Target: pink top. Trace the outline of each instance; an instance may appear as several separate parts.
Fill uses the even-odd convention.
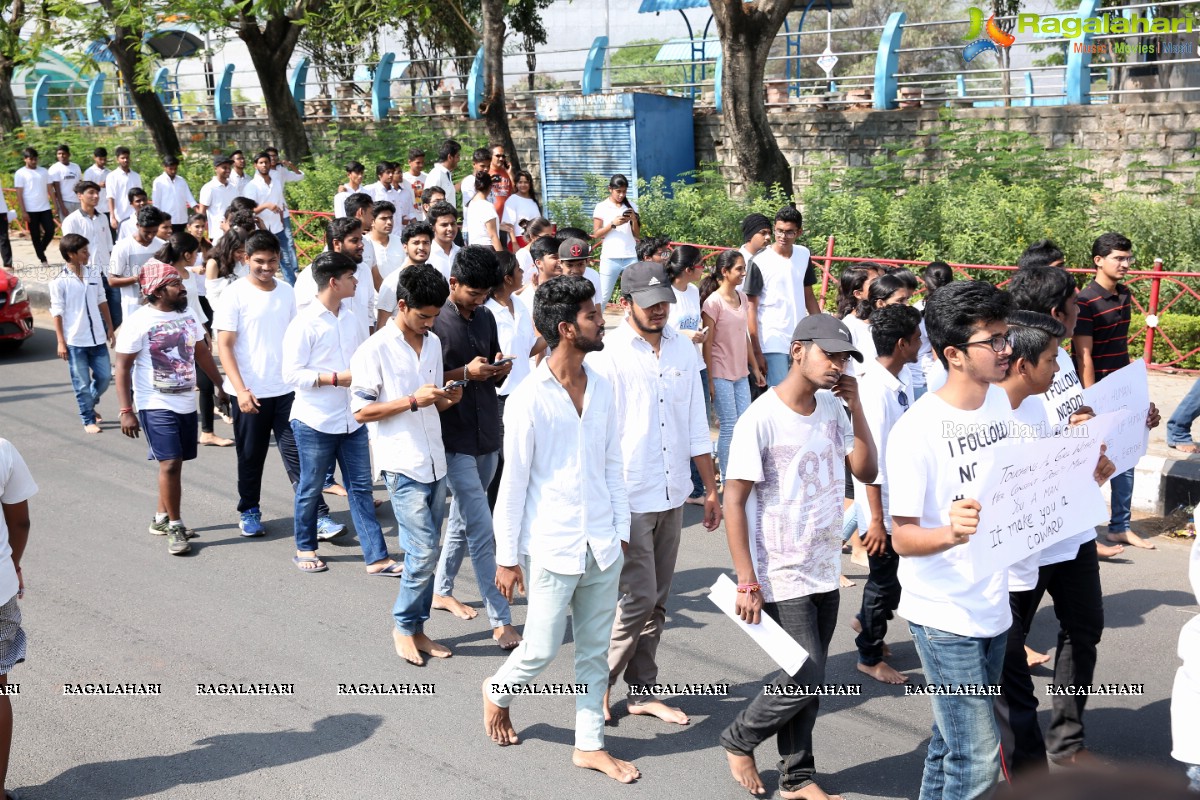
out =
[[[736,308],[729,306],[716,291],[706,299],[701,310],[713,320],[710,373],[712,377],[736,381],[749,376],[748,357],[748,331],[746,314],[747,296],[739,290],[735,290],[739,303]]]

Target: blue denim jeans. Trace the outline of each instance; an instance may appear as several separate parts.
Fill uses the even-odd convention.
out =
[[[708,374],[707,369],[701,369],[699,374],[704,400],[706,426],[711,426],[713,415],[713,406],[708,390]],[[690,474],[693,488],[691,497],[700,497],[704,495],[704,484],[699,471],[693,458],[690,462]]]
[[[413,636],[423,632],[424,623],[429,619],[433,594],[433,581],[440,551],[440,532],[446,493],[446,481],[445,476],[431,483],[420,482],[400,473],[383,472],[383,478],[389,492],[393,510],[398,523],[399,544],[405,552],[404,569],[393,611],[396,628],[403,635]]]
[[[317,531],[318,507],[326,472],[335,461],[340,464],[348,495],[351,515],[366,565],[386,558],[388,553],[382,530],[374,510],[368,431],[365,425],[348,434],[328,434],[311,428],[296,418],[290,422],[300,459],[300,479],[296,488],[294,510],[294,527],[297,551],[314,551],[318,549]]]
[[[767,364],[767,371],[766,378],[768,387],[774,387],[779,385],[785,378],[790,368],[790,353],[763,353]]]
[[[109,309],[111,319],[114,331],[120,327],[123,321],[123,315],[121,301],[121,288],[110,286],[105,269],[101,274],[107,304]]]
[[[722,481],[724,481],[731,442],[735,423],[750,405],[749,377],[734,381],[718,378],[713,378],[715,412],[719,422],[718,451]]]
[[[290,286],[295,284],[297,274],[296,257],[291,242],[291,238],[286,225],[281,231],[274,234],[280,246],[280,264],[284,279]]]
[[[934,723],[925,763],[919,800],[973,800],[987,794],[998,782],[1000,775],[1000,742],[993,711],[993,696],[976,695],[932,695]],[[909,627],[929,685],[990,686],[1000,683],[1008,632],[990,638],[966,637],[930,627],[910,623]]]
[[[101,396],[109,386],[112,374],[107,344],[102,343],[94,346],[67,346],[70,376],[83,426],[95,424],[95,407]]]
[[[1171,445],[1194,444],[1191,434],[1192,423],[1200,413],[1200,380],[1196,380],[1166,423],[1166,442]]]
[[[611,299],[612,293],[622,272],[628,267],[638,262],[636,257],[618,258],[607,258],[601,257],[599,268],[601,279],[601,293],[604,303],[608,303]]]
[[[1110,481],[1111,497],[1110,495],[1111,516],[1107,532],[1115,534],[1130,530],[1132,497],[1134,484],[1134,470],[1132,468],[1122,473],[1113,475]]]
[[[447,452],[447,485],[452,496],[445,542],[437,568],[434,590],[439,596],[453,595],[454,582],[465,555],[469,553],[480,593],[483,598],[491,627],[511,624],[510,606],[495,585],[496,564],[494,535],[491,512],[487,500],[487,489],[497,468],[499,455],[497,451],[478,456]]]

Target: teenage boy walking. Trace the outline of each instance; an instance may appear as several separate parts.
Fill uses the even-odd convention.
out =
[[[65,262],[63,269],[50,285],[50,308],[58,341],[57,357],[67,361],[81,419],[87,434],[101,433],[96,405],[111,381],[112,370],[107,347],[113,343],[113,327],[102,282],[98,271],[86,265],[90,262],[88,241],[78,234],[68,233],[60,241],[60,252]],[[102,235],[107,239],[107,230]]]
[[[198,419],[194,397],[197,366],[218,386],[218,400],[225,401],[224,391],[220,389],[220,374],[207,345],[204,328],[188,308],[188,297],[179,274],[173,266],[155,261],[139,272],[139,283],[147,303],[124,321],[116,343],[117,361],[116,379],[122,433],[136,439],[144,429],[151,459],[158,461],[158,506],[149,532],[167,536],[168,553],[181,556],[191,550],[188,540],[196,535],[185,527],[181,515],[182,463],[197,457]]]
[[[147,205],[138,210],[135,227],[131,236],[118,240],[112,249],[111,260],[108,269],[110,287],[119,288],[121,294],[122,322],[140,308],[142,297],[139,282],[140,270],[166,242],[155,236],[165,218],[162,212],[152,206]]]
[[[24,165],[14,173],[14,185],[17,190],[16,195],[18,209],[27,222],[31,241],[35,254],[42,266],[48,266],[46,249],[54,238],[55,229],[54,216],[51,205],[49,175],[45,168],[38,166],[38,153],[33,147],[27,147],[22,152]]]
[[[105,297],[114,330],[121,325],[120,291],[110,289],[108,275],[113,245],[107,218],[99,209],[102,192],[99,186],[87,179],[75,183],[74,190],[79,201],[78,208],[63,219],[61,227],[63,235],[76,234],[87,240],[89,257],[86,266],[98,275],[105,293]]]
[[[186,181],[178,175],[179,159],[174,156],[167,156],[162,160],[163,172],[153,180],[151,194],[151,203],[172,218],[172,233],[178,233],[186,230],[186,224],[197,204]]]
[[[79,165],[71,161],[70,147],[66,143],[58,145],[56,152],[56,161],[48,168],[48,174],[59,219],[63,220],[71,213],[79,209],[80,204],[77,198],[76,183],[82,178],[83,174]]]
[[[877,456],[859,399],[856,380],[845,372],[850,358],[863,360],[843,323],[823,313],[804,318],[791,333],[790,367],[785,378],[753,403],[736,424],[726,474],[725,502],[727,539],[738,582],[737,609],[742,620],[758,624],[762,611],[774,618],[810,655],[796,675],[782,673],[771,683],[775,690],[758,695],[720,735],[734,779],[754,794],[765,793],[754,759],[755,748],[774,735],[779,749],[780,795],[787,798],[829,798],[817,783],[812,738],[820,698],[804,693],[802,687],[823,685],[829,645],[836,625],[839,603],[840,546],[846,464],[859,481],[874,481],[877,471]]]
[[[118,168],[108,173],[106,191],[110,224],[115,236],[120,225],[130,214],[129,189],[142,188],[142,180],[140,174],[131,169],[131,152],[128,147],[118,146],[115,151]]]

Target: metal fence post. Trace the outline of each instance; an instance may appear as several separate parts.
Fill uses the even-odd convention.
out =
[[[835,242],[834,235],[829,235],[827,242],[827,246],[825,256],[825,263],[823,273],[820,305],[823,309],[831,275],[833,253],[834,253]]]
[[[1151,277],[1151,287],[1146,319],[1146,332],[1144,350],[1144,360],[1148,366],[1153,363],[1153,348],[1158,319],[1157,320],[1163,262],[1161,258],[1154,258],[1153,273]]]
[[[896,75],[898,68],[898,51],[900,47],[903,31],[902,26],[906,20],[906,14],[902,12],[893,12],[889,16],[882,31],[875,64],[873,105],[876,110],[886,110],[898,108],[898,82]]]

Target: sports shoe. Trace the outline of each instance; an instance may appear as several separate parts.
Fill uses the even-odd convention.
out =
[[[149,526],[149,533],[156,535],[167,535],[168,533],[169,522],[165,518],[162,522],[158,522],[156,518]]]
[[[254,507],[241,513],[239,527],[241,531],[241,535],[245,537],[259,537],[265,535],[265,529],[261,522],[261,512],[258,507]]]
[[[181,524],[170,526],[167,532],[167,548],[169,553],[173,555],[181,555],[189,552],[191,548],[188,538],[188,530]]]
[[[346,531],[346,526],[333,520],[330,516],[321,516],[317,522],[317,537],[318,541],[328,541],[340,535]]]

